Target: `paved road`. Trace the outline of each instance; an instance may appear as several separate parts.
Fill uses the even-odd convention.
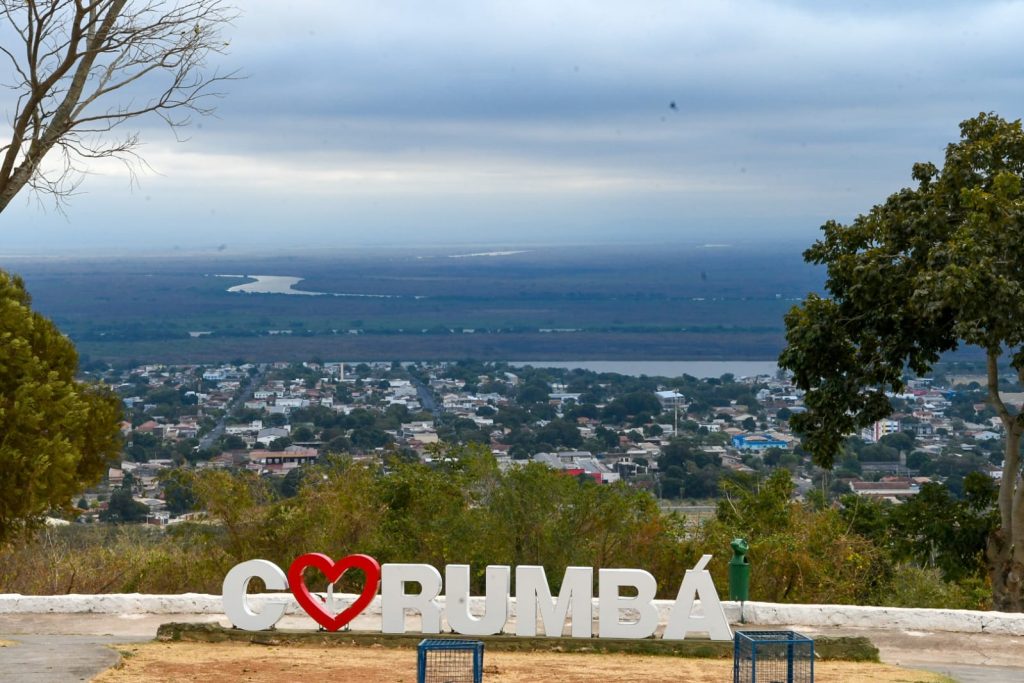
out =
[[[267,365],[262,363],[258,369],[258,373],[249,379],[247,383],[239,389],[238,393],[225,409],[224,413],[212,430],[202,437],[198,446],[200,450],[209,449],[218,438],[223,434],[226,423],[231,414],[235,410],[251,397],[266,373]]]
[[[439,413],[443,412],[443,407],[438,404],[431,389],[417,378],[412,376],[411,381],[417,391],[419,401],[423,410],[429,412],[437,417]]]

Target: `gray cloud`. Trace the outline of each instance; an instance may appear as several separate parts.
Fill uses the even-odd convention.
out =
[[[144,131],[149,157],[163,175],[146,177],[139,191],[125,194],[126,182],[113,168],[85,183],[90,194],[71,205],[74,231],[61,219],[21,207],[15,216],[75,241],[134,239],[165,244],[170,229],[180,241],[249,239],[255,242],[359,240],[371,231],[375,239],[494,240],[541,239],[554,233],[606,239],[698,239],[702,229],[745,235],[781,234],[808,241],[824,218],[849,218],[907,182],[912,162],[938,159],[962,119],[988,109],[1014,119],[1022,114],[1024,2],[593,2],[271,2],[248,0],[233,36],[227,66],[240,66],[249,77],[232,85],[216,119],[203,120],[183,146],[155,127]],[[108,228],[100,237],[88,227],[102,217]]]

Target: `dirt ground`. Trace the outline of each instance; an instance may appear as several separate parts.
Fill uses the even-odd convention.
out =
[[[391,649],[378,646],[317,648],[277,647],[243,644],[148,643],[118,647],[124,658],[121,665],[93,679],[95,683],[166,683],[184,681],[282,683],[303,680],[355,681],[359,683],[416,683],[416,653],[414,649]],[[486,683],[519,683],[553,681],[560,683],[591,683],[595,681],[613,681],[627,683],[721,683],[732,679],[731,661],[660,656],[541,653],[486,652],[484,662]],[[901,682],[906,683],[937,683],[950,680],[941,676],[887,665],[819,662],[814,666],[817,683]]]

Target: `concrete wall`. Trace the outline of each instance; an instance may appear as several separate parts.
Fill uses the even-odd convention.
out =
[[[1024,636],[1024,614],[960,610],[944,610],[832,605],[804,605],[749,602],[744,605],[743,615],[747,624],[769,626],[792,626],[858,628],[985,633]],[[116,614],[223,615],[221,596],[188,593],[176,595],[119,594],[40,596],[24,596],[16,594],[0,594],[0,614],[77,613]],[[290,593],[250,595],[251,607],[258,612],[264,602],[285,600],[289,604],[288,614],[303,614]],[[729,620],[734,624],[740,621],[739,603],[725,602],[724,606]],[[661,614],[661,623],[665,624],[674,601],[655,601]],[[378,595],[363,614],[370,616],[380,614],[380,599]],[[483,599],[474,597],[470,606],[475,614],[482,614]],[[511,598],[509,624],[513,623],[515,612],[515,599]],[[334,599],[349,602],[356,596],[337,594]]]

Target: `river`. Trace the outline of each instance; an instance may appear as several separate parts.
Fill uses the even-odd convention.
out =
[[[706,360],[682,361],[648,360],[583,360],[581,361],[519,361],[509,362],[514,366],[549,367],[571,369],[582,369],[598,372],[606,372],[637,376],[643,375],[652,376],[677,377],[685,374],[700,378],[718,377],[729,372],[738,378],[759,375],[774,375],[779,369],[775,360]]]
[[[400,298],[396,295],[359,293],[344,293],[309,291],[294,288],[304,278],[289,276],[263,275],[217,275],[217,277],[230,278],[250,278],[256,281],[228,287],[227,291],[233,293],[260,294],[275,294],[364,298]],[[412,298],[420,299],[425,297],[416,296]]]

